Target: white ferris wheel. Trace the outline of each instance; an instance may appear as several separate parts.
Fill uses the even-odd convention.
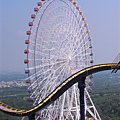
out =
[[[62,82],[74,73],[81,69],[91,65],[93,62],[93,57],[91,40],[89,32],[85,18],[82,11],[81,11],[79,6],[77,6],[76,2],[71,0],[41,0],[34,9],[35,13],[31,15],[32,20],[33,21],[29,22],[30,29],[26,31],[28,37],[25,41],[26,46],[27,46],[24,52],[26,54],[26,58],[23,62],[28,65],[24,73],[28,74],[28,78],[26,80],[27,83],[29,83],[28,92],[30,92],[30,97],[33,101],[33,105],[36,106],[58,86]],[[70,88],[59,98],[51,105],[36,114],[36,120],[80,120],[80,113],[79,115],[80,107],[78,85],[76,84]],[[99,115],[89,95],[90,85],[92,82],[89,75],[86,79],[85,102],[85,111],[89,113],[95,120],[101,120]]]

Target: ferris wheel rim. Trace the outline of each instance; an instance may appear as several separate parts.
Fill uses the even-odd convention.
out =
[[[43,59],[41,58],[37,59],[36,56],[38,56],[40,53],[40,51],[36,51],[36,50],[39,45],[39,42],[37,43],[37,38],[36,40],[39,31],[39,27],[43,18],[45,12],[49,6],[51,4],[48,4],[46,8],[42,11],[44,12],[41,16],[38,22],[37,27],[35,34],[34,38],[33,36],[35,42],[33,42],[33,50],[29,49],[30,47],[30,43],[25,42],[27,43],[27,47],[26,51],[27,57],[24,62],[27,64],[27,68],[25,72],[28,74],[27,82],[31,84],[30,85],[28,88],[29,92],[31,92],[31,99],[33,99],[36,104],[36,100],[39,103],[42,99],[39,98],[38,96],[39,93],[40,96],[40,91],[43,92],[45,88],[48,91],[54,90],[55,87],[48,89],[44,87],[46,86],[42,86],[41,91],[39,87],[41,82],[45,83],[43,82],[47,79],[46,78],[42,79],[44,80],[38,81],[39,78],[40,80],[43,73],[44,75],[45,74],[44,68],[42,73],[39,70],[46,66],[46,67],[50,67],[50,68],[46,73],[51,73],[46,77],[48,77],[50,79],[52,75],[55,76],[55,71],[57,74],[57,69],[62,70],[64,74],[66,71],[62,69],[63,65],[68,71],[68,68],[71,72],[71,67],[67,68],[66,66],[72,65],[74,61],[71,60],[71,56],[69,59],[66,57],[66,59],[61,59],[57,59],[54,54],[52,55],[55,57],[49,59],[45,59],[45,54],[47,55],[49,54],[44,52],[44,54],[42,57],[44,58],[44,65],[42,66],[39,65],[37,66],[38,61],[42,61]],[[82,42],[81,40],[82,48],[84,48],[79,54],[75,55],[74,54],[79,51],[75,50],[73,54],[74,58],[78,57],[76,56],[84,53],[86,59],[89,61],[85,60],[87,63],[91,61],[86,57],[91,54],[91,60],[92,58],[92,52],[91,41],[88,28],[87,27],[87,23],[86,25],[85,19],[77,5],[73,2],[72,3],[81,16],[81,20],[82,20],[84,24],[81,24],[84,26],[81,26],[86,28],[85,30],[87,31],[83,31],[82,34],[85,36],[84,34],[86,34],[88,38],[86,39],[89,41],[85,42],[84,39]],[[63,53],[67,56],[67,53],[70,53],[65,51],[67,51],[68,47],[65,49],[68,44],[69,46],[69,40],[67,44],[67,42],[64,44],[66,44],[65,46],[61,44],[61,47],[58,47],[64,50],[62,52]],[[32,33],[33,26],[34,25],[30,26],[30,30],[27,31],[28,39],[26,39],[30,42],[31,37]],[[42,7],[41,5],[37,12],[32,16],[31,14],[31,16],[33,19],[32,24],[34,24],[36,17],[37,16],[39,11]],[[45,66],[45,61],[49,61],[51,60],[53,61],[53,58],[57,61],[56,63],[46,64]],[[52,3],[57,0],[50,0],[43,2],[43,5],[47,4],[48,1],[52,1],[49,3],[53,4]],[[60,77],[60,75],[62,72],[60,72],[57,77],[54,78],[54,80],[53,85],[54,83],[58,84],[56,86],[60,84],[56,83],[55,80]],[[33,54],[33,58],[31,59],[29,59],[29,54],[31,53]],[[59,65],[61,62],[61,66],[57,67],[59,68],[54,68],[54,66]],[[62,27],[59,27],[60,29],[58,29],[58,33],[63,32],[59,30],[62,29]],[[33,61],[33,66],[30,65],[30,62]],[[35,81],[33,82],[31,82],[31,79],[35,79]],[[32,74],[29,72],[33,70],[34,72]],[[46,82],[45,84],[51,84],[50,82]],[[56,69],[56,72],[55,70],[51,71],[52,68]],[[59,0],[61,1],[65,3],[65,0]],[[86,43],[87,45],[89,42],[89,46],[86,47]],[[87,53],[87,50],[90,49],[89,53]],[[60,51],[58,53],[62,56]],[[76,45],[78,41],[76,39]],[[54,25],[51,24],[53,28]],[[51,53],[52,50],[49,49]],[[37,87],[39,89],[34,89]],[[76,16],[74,13],[74,12],[72,13]],[[76,34],[79,34],[77,33],[73,32]],[[74,50],[74,46],[72,49]],[[66,24],[66,21],[62,21],[65,22]],[[45,42],[41,43],[44,44],[44,43]],[[58,60],[60,61],[58,62],[57,60]],[[62,74],[63,76],[65,75],[63,74]],[[37,95],[34,94],[37,93]],[[37,105],[35,104],[34,104],[35,106]],[[69,31],[68,34],[69,36]],[[49,34],[51,33],[46,33]],[[37,44],[38,44],[38,46],[36,45]],[[79,45],[78,48],[80,47]],[[91,62],[92,64],[92,59]],[[49,72],[54,72],[52,73]],[[38,93],[37,92],[35,91],[38,91]],[[52,30],[51,32],[53,32]],[[79,62],[81,62],[80,60]],[[74,70],[73,72],[75,72]],[[70,1],[71,3],[71,0]],[[80,27],[80,24],[79,25]],[[82,38],[82,35],[81,36]],[[47,52],[47,49],[46,50]],[[82,59],[82,56],[81,57]]]

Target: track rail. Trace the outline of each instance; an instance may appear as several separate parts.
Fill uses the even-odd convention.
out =
[[[33,109],[25,110],[20,110],[9,106],[1,102],[0,103],[0,111],[1,111],[14,116],[30,116],[30,115],[35,113],[36,112],[45,108],[51,104],[57,99],[68,89],[74,84],[81,80],[81,78],[85,77],[94,73],[102,71],[109,70],[117,69],[120,70],[120,63],[119,66],[118,64],[116,69],[116,64],[116,63],[108,63],[104,64],[100,64],[85,68],[79,71],[71,76],[63,82],[53,91],[42,101],[37,106],[32,108]]]

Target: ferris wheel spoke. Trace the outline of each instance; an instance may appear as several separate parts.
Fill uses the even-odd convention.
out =
[[[70,16],[66,16],[66,14],[62,14],[62,15],[53,16],[51,19],[51,24],[49,26],[48,30],[50,30],[51,26],[58,24],[59,23],[55,23],[59,21],[56,21],[62,18],[71,19]],[[48,20],[47,18],[42,29],[43,30],[44,30],[46,26],[45,26],[48,21]],[[50,18],[49,21],[50,23]],[[52,29],[54,28],[53,26]],[[62,23],[62,22],[61,21],[61,23]],[[54,23],[54,24],[53,25],[53,23]],[[42,35],[42,32],[41,33]]]
[[[62,64],[61,66],[57,67],[57,69],[54,69],[49,75],[49,76],[47,76],[43,79],[42,80],[40,83],[43,83],[41,82],[46,80],[45,79],[46,79],[50,76],[51,79],[53,79],[51,77],[54,76],[55,76],[55,71],[57,71],[66,64]],[[47,72],[51,71],[52,67],[55,68],[53,67],[55,66],[51,66],[51,69],[50,67],[48,71],[47,69],[46,75],[47,73]],[[48,81],[46,81],[46,82],[47,82]]]
[[[48,72],[52,72],[51,73],[50,75],[54,72],[52,71],[51,70],[54,65],[52,65],[51,68],[50,68],[44,72],[45,71],[41,72],[43,71],[40,71],[37,73],[29,77],[28,79],[32,79],[31,80],[35,78],[36,78],[37,75],[37,79],[41,79],[43,77],[41,76],[48,73]],[[39,82],[41,83],[42,81],[42,80]],[[33,84],[36,82],[35,80]],[[59,68],[60,68],[60,67],[59,66]],[[57,67],[57,69],[58,69],[58,68]],[[44,80],[44,79],[43,78],[43,80]]]
[[[76,56],[75,55],[79,49],[80,51],[83,50],[83,51],[89,49],[90,45],[89,46],[89,41],[87,40],[82,39],[84,40],[82,41],[81,41],[80,45],[77,46],[76,50],[74,50],[74,53],[73,51],[72,56]]]
[[[82,59],[86,57],[86,56],[90,56],[90,53],[85,53],[87,54],[79,54],[75,56],[74,57],[74,58],[79,57],[79,59]],[[87,61],[91,61],[89,60],[84,60]]]
[[[32,50],[28,50],[30,51],[28,52],[33,54],[34,53],[36,55],[42,54],[43,57],[49,57],[54,58],[55,56],[56,55],[51,55],[49,50],[49,52],[43,52],[45,53],[35,50],[37,51]]]
[[[38,65],[27,69],[28,70],[40,69],[41,68],[53,66],[58,65],[62,63],[65,63],[66,61],[66,59],[59,59],[55,62],[50,63],[48,60],[48,62],[44,62],[44,65],[42,62],[42,65]],[[39,62],[39,59],[38,60]]]
[[[85,53],[83,54],[88,56],[89,54],[89,56],[92,55],[91,52],[87,52],[89,49],[89,47],[86,48],[80,49],[78,53],[78,51],[74,51],[76,52],[71,56],[74,58],[81,55],[83,56],[82,52],[83,53]]]
[[[57,69],[54,70],[54,72],[49,75],[54,74],[52,76],[54,76],[56,81],[56,73],[58,71],[60,72],[57,74],[57,78],[63,70],[66,65],[66,64],[64,64],[60,66]],[[61,70],[59,71],[60,68]],[[62,68],[63,67],[63,68]],[[61,68],[62,68],[62,69]],[[51,79],[52,79],[52,78]],[[53,80],[52,80],[53,81]],[[57,84],[57,83],[56,84]]]
[[[47,84],[49,86],[49,88],[43,85],[43,88],[40,90],[40,93],[45,93],[41,91],[46,91],[47,94],[44,94],[42,95],[42,98],[45,98],[49,94],[50,91],[53,91],[55,89],[55,87],[57,87],[60,84],[56,82],[57,79],[57,77],[52,77],[52,78],[49,76],[45,78],[45,77],[43,81],[45,81],[47,78],[48,80],[51,79],[52,80],[52,82],[51,81],[48,81],[48,82],[47,81],[44,84]],[[59,77],[60,73],[58,74]],[[55,74],[55,72],[53,74]],[[56,84],[56,86],[54,86]],[[53,75],[53,76],[55,76]],[[61,70],[62,71],[62,70]],[[42,82],[41,83],[42,83]],[[57,84],[58,84],[58,85]],[[54,87],[53,86],[54,86]],[[39,101],[40,102],[40,101]]]
[[[67,63],[62,64],[61,66],[57,67],[58,68],[54,70],[54,74],[52,75],[56,78],[54,79],[55,81],[58,76],[59,77],[64,70],[65,66],[66,68]],[[56,75],[57,73],[57,77],[54,76],[56,76]],[[56,84],[57,84],[57,83],[56,82]]]

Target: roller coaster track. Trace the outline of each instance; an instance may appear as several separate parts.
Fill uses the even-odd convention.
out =
[[[79,71],[71,76],[63,82],[53,91],[42,101],[41,102],[41,103],[31,109],[27,110],[21,110],[14,108],[11,107],[1,102],[0,103],[0,111],[1,111],[8,114],[15,116],[29,116],[40,110],[42,110],[51,104],[57,99],[68,89],[74,84],[80,81],[81,79],[82,78],[97,72],[108,70],[113,70],[115,69],[120,70],[120,64],[112,63],[108,63],[104,64],[100,64],[85,68]]]

